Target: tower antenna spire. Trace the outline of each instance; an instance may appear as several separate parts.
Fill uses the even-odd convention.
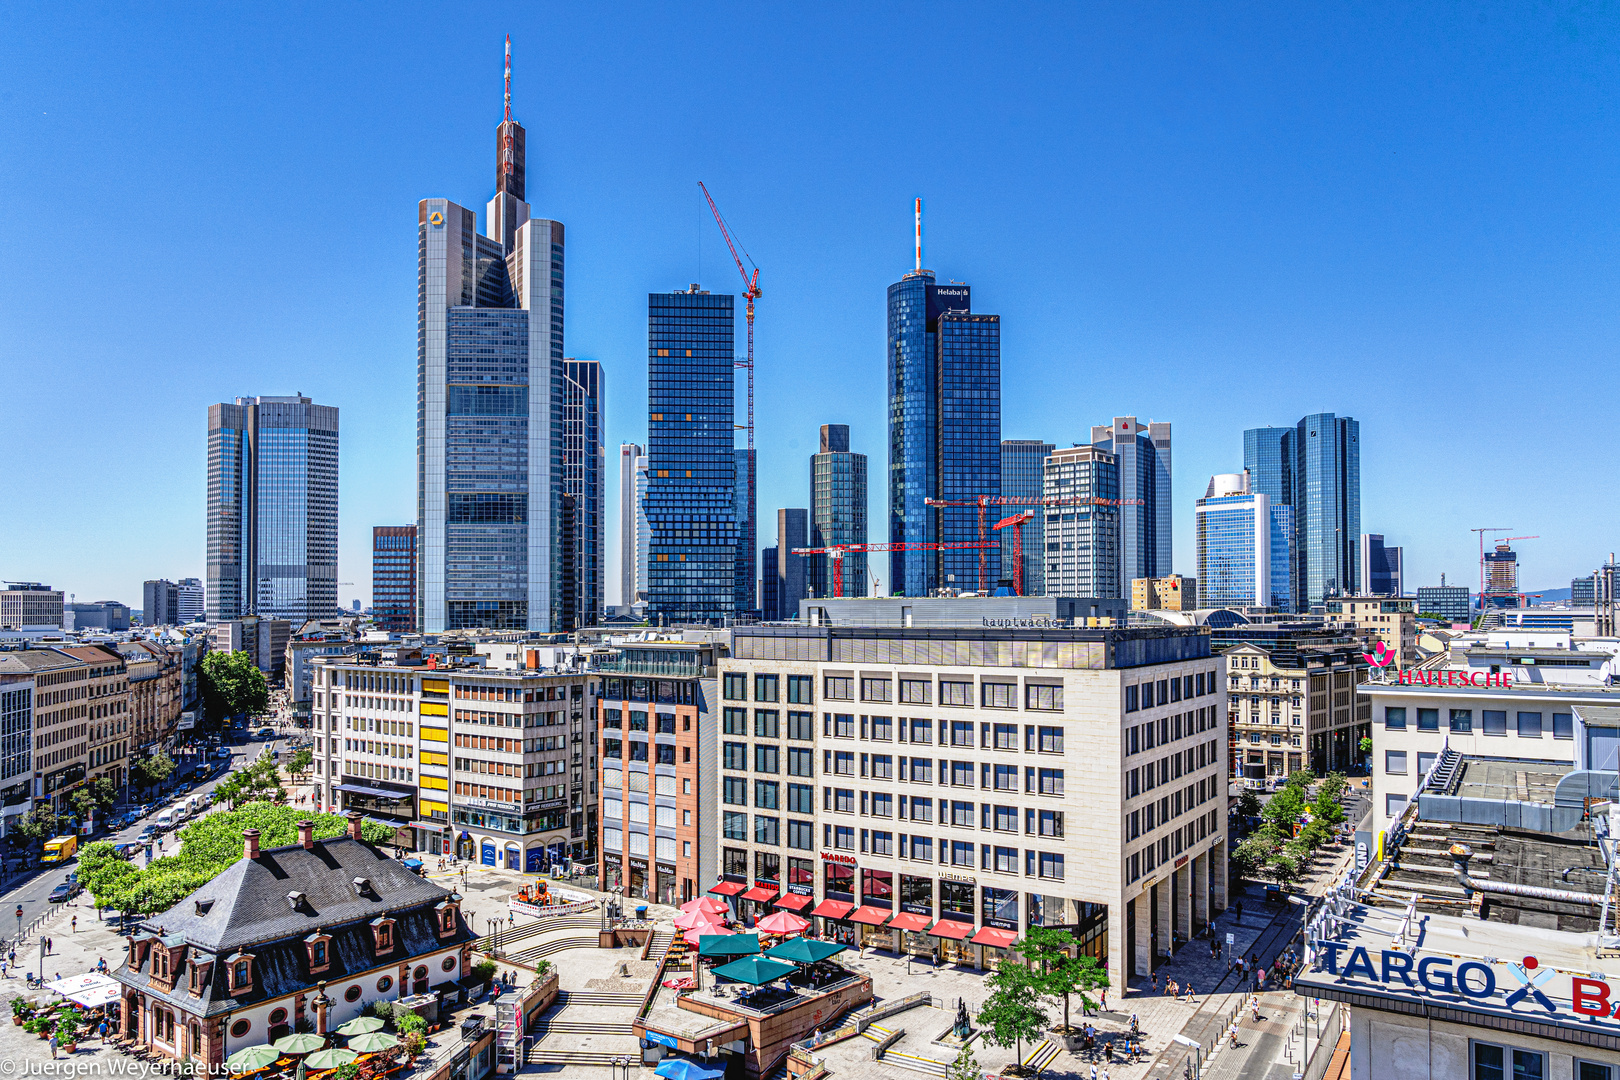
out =
[[[510,35],[508,34],[505,40],[504,96],[504,119],[508,122],[512,121],[511,100],[511,52]]]
[[[922,267],[922,199],[918,196],[915,201],[915,270],[920,271]]]

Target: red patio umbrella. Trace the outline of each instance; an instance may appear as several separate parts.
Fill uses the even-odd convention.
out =
[[[689,929],[702,926],[719,926],[723,923],[721,917],[713,913],[705,911],[684,911],[675,917],[674,924],[678,929]]]
[[[787,911],[778,911],[761,919],[756,924],[755,929],[763,932],[775,934],[785,934],[802,933],[809,925],[809,921]]]
[[[720,915],[728,914],[730,909],[725,902],[710,896],[705,896],[687,902],[681,905],[680,910],[684,913],[703,911]]]

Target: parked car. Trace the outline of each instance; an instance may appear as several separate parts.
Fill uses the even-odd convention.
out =
[[[52,903],[64,902],[72,898],[78,888],[74,883],[64,882],[53,889],[48,897],[48,901]]]
[[[255,733],[258,738],[274,738],[275,734],[274,730],[268,727],[261,728]]]

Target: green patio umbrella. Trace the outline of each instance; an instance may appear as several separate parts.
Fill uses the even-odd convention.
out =
[[[774,959],[805,965],[816,963],[847,949],[847,945],[827,941],[803,938],[790,940],[767,951],[764,955]]]
[[[334,1048],[314,1052],[303,1060],[308,1069],[315,1070],[323,1070],[337,1068],[356,1060],[358,1056],[355,1052],[341,1048]]]
[[[380,1032],[368,1032],[349,1038],[348,1049],[366,1053],[380,1052],[397,1046],[399,1041],[395,1036]]]
[[[354,1019],[344,1024],[337,1029],[337,1033],[344,1036],[351,1036],[378,1031],[385,1027],[385,1021],[376,1017],[362,1016]]]
[[[229,1056],[225,1063],[234,1070],[250,1072],[269,1067],[282,1057],[282,1053],[269,1045],[260,1045],[243,1049]]]
[[[310,1033],[296,1033],[282,1038],[271,1044],[275,1049],[284,1054],[306,1054],[322,1049],[325,1045],[325,1040],[322,1036]]]
[[[713,969],[716,976],[754,985],[761,985],[792,974],[796,969],[793,965],[757,956],[750,956]]]
[[[744,956],[757,954],[760,950],[757,932],[748,934],[701,935],[698,952],[701,957]]]

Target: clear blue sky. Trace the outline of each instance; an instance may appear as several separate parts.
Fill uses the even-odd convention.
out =
[[[416,200],[434,195],[482,209],[492,190],[503,34],[513,35],[515,115],[527,125],[530,202],[568,227],[567,352],[601,360],[609,375],[609,448],[645,435],[645,294],[698,281],[715,290],[738,284],[695,185],[705,179],[763,272],[758,321],[760,512],[804,504],[818,424],[847,423],[879,480],[884,467],[884,289],[911,265],[911,198],[926,198],[926,264],[974,286],[975,309],[1003,316],[1004,436],[1072,443],[1117,413],[1174,422],[1177,569],[1193,573],[1191,507],[1212,473],[1241,468],[1241,429],[1330,410],[1362,421],[1363,527],[1406,547],[1409,585],[1475,577],[1474,525],[1541,535],[1521,547],[1526,587],[1561,587],[1619,545],[1614,497],[1617,254],[1616,13],[1600,5],[1141,5],[530,5],[9,5],[0,16],[0,186],[8,213],[0,256],[0,574],[139,605],[143,578],[204,576],[205,407],[237,395],[303,392],[342,411],[341,596],[369,598],[369,527],[414,518]],[[875,486],[872,536],[886,532]]]

